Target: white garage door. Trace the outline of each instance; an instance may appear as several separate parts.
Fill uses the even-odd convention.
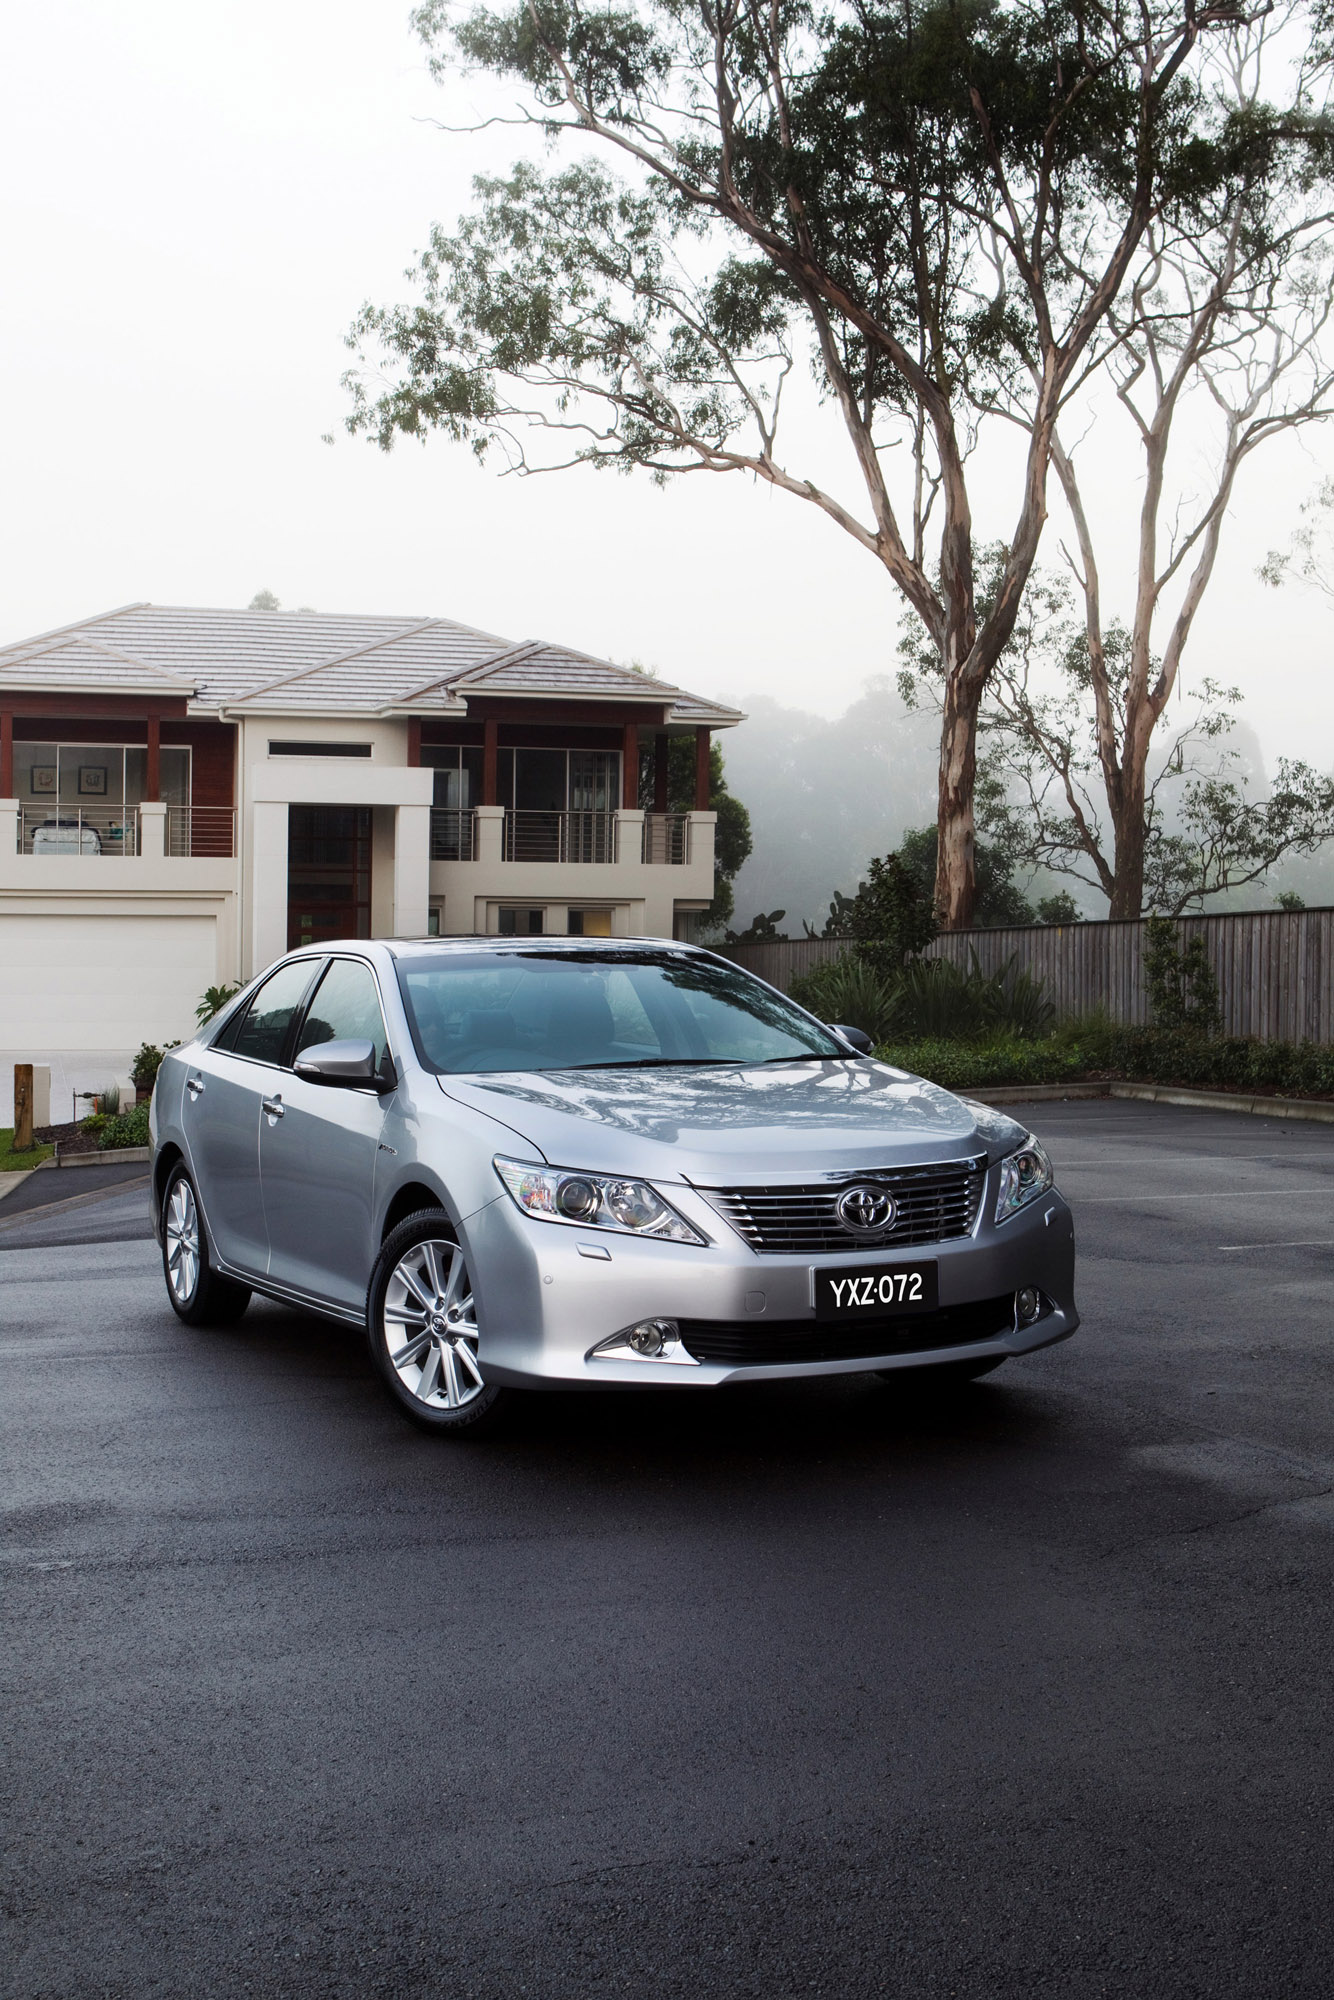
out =
[[[0,914],[0,1050],[52,1051],[136,1050],[143,1041],[159,1044],[188,1037],[195,1028],[195,1006],[205,987],[217,981],[217,922],[210,916],[75,916],[26,914]]]

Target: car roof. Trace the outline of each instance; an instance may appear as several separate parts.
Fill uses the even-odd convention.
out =
[[[619,950],[641,951],[648,948],[666,953],[708,955],[700,952],[700,948],[662,937],[623,937],[601,938],[535,934],[509,936],[490,933],[414,939],[397,938],[377,940],[395,957],[410,953],[414,957],[424,953],[444,955],[492,951],[500,955],[511,952],[534,950],[567,952],[574,957],[587,951],[601,955]],[[329,950],[345,948],[330,944]]]

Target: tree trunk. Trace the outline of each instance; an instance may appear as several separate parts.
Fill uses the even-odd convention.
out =
[[[974,797],[978,716],[982,689],[954,673],[946,677],[942,718],[938,797],[938,847],[935,904],[938,922],[944,930],[966,929],[972,924],[975,898]]]
[[[1144,765],[1140,763],[1123,772],[1120,793],[1113,812],[1114,840],[1113,884],[1108,913],[1111,920],[1139,919],[1142,913],[1146,841]]]

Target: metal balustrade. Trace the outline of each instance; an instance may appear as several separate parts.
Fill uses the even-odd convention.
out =
[[[474,813],[468,809],[432,807],[430,821],[430,858],[434,861],[469,861],[476,857]]]
[[[17,818],[17,847],[19,854],[41,856],[89,857],[96,856],[131,857],[139,853],[139,816],[137,807],[91,809],[64,805],[53,801],[48,805],[21,805]]]
[[[165,852],[170,857],[231,858],[235,855],[235,814],[233,808],[216,806],[188,806],[172,805],[167,808],[165,834]]]
[[[645,864],[687,865],[690,859],[690,823],[687,815],[646,812],[643,824],[642,859]]]
[[[507,810],[503,826],[503,858],[507,861],[611,864],[616,858],[616,815],[610,811],[571,811]]]

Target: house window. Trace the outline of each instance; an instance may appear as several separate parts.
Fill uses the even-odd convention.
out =
[[[433,806],[445,810],[470,811],[481,802],[483,755],[481,747],[424,745],[421,754],[422,765],[434,768]]]
[[[568,935],[605,938],[611,936],[611,911],[607,908],[570,908],[568,912]]]
[[[613,751],[572,751],[524,746],[499,749],[497,763],[498,802],[512,810],[532,812],[612,812],[619,804],[620,753]]]
[[[428,913],[427,935],[433,937],[441,936],[441,911],[439,906],[432,906]]]
[[[268,751],[270,756],[321,757],[371,759],[373,746],[369,743],[346,742],[322,740],[269,740]]]
[[[544,911],[541,907],[531,908],[501,907],[497,913],[497,927],[500,935],[537,935],[543,932]]]

